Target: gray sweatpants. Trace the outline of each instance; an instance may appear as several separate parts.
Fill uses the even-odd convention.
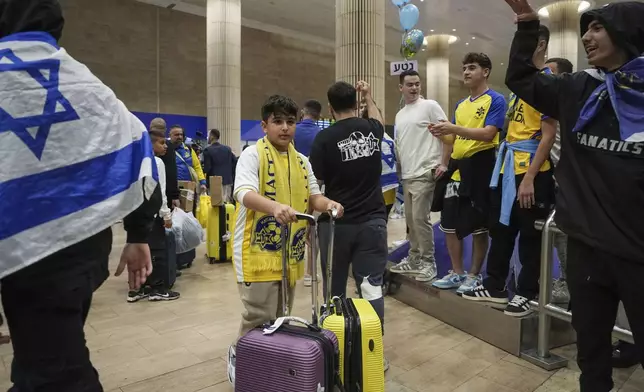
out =
[[[387,242],[387,227],[384,219],[375,219],[359,224],[336,224],[335,229],[331,286],[331,296],[346,296],[346,291],[349,269],[351,264],[353,274],[360,296],[371,303],[384,325],[384,300],[382,291],[383,277],[386,268],[388,251]],[[322,222],[318,228],[318,233],[324,288],[327,282],[326,267],[328,258],[329,230],[329,222]]]

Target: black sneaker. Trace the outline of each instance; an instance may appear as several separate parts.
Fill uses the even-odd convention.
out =
[[[505,291],[488,290],[482,285],[477,286],[477,287],[470,291],[465,292],[462,294],[462,298],[473,301],[496,304],[505,305],[509,303],[508,296],[508,292],[504,290]]]
[[[629,368],[638,364],[639,362],[637,357],[637,353],[635,345],[624,341],[618,341],[613,345],[612,360],[612,364],[613,368]]]
[[[175,300],[180,298],[180,293],[169,290],[156,290],[150,294],[149,297],[149,301],[168,301]]]
[[[138,291],[129,291],[128,293],[127,302],[132,303],[136,302],[140,300],[148,297],[150,293],[150,288],[147,286],[143,286],[145,287],[141,287]]]
[[[505,315],[516,317],[524,317],[530,315],[534,311],[531,307],[529,303],[529,299],[526,298],[519,295],[515,295],[506,308],[504,312]]]

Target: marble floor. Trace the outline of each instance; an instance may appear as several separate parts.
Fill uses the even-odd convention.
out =
[[[177,280],[176,289],[182,296],[180,300],[164,303],[141,302],[132,304],[126,302],[126,277],[112,277],[96,292],[85,331],[92,359],[107,392],[233,392],[226,379],[226,351],[237,332],[241,304],[238,297],[231,265],[210,265],[201,257]],[[577,392],[578,369],[572,360],[570,367],[554,372],[547,372],[420,312],[390,298],[386,298],[386,322],[385,352],[392,364],[386,375],[386,392]],[[644,391],[644,372],[640,367],[614,372],[618,391],[631,392]],[[0,346],[0,391],[10,387],[9,374],[12,352],[10,345]],[[310,318],[310,293],[300,285],[297,290],[294,314]],[[111,261],[111,271],[115,269],[124,240],[122,228],[115,227],[115,244]],[[404,234],[404,221],[395,220],[390,223],[390,240],[400,239]],[[574,346],[558,350],[561,355],[574,358]],[[199,249],[198,254],[203,255],[206,249]]]

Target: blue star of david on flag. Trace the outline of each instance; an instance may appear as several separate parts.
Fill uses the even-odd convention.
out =
[[[41,85],[46,91],[46,98],[42,114],[14,118],[0,106],[0,133],[7,132],[13,132],[33,153],[37,159],[41,159],[49,133],[53,124],[71,121],[80,119],[78,115],[72,106],[59,90],[59,79],[60,61],[52,59],[33,61],[24,61],[14,54],[11,49],[1,49],[0,54],[0,62],[0,72],[14,72],[21,71],[25,72]],[[28,129],[36,129],[35,134],[30,133]],[[12,63],[7,63],[5,59],[9,60]],[[15,94],[21,94],[18,90]]]

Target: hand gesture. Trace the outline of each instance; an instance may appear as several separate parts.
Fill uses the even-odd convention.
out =
[[[505,0],[506,2],[512,9],[516,15],[516,22],[521,22],[535,20],[539,20],[538,15],[532,8],[529,4],[527,0]]]
[[[200,184],[200,188],[201,194],[206,195],[208,191],[207,186],[202,184],[201,186]]]
[[[126,244],[123,250],[120,261],[116,271],[115,276],[120,276],[127,265],[128,273],[128,281],[130,290],[136,291],[144,284],[147,278],[152,272],[151,254],[148,244]]]
[[[272,214],[275,218],[277,222],[283,225],[297,221],[296,216],[296,211],[291,207],[287,205],[281,204],[278,203],[273,209]]]
[[[428,127],[429,131],[431,132],[433,136],[437,137],[442,136],[454,134],[454,127],[452,123],[447,121],[442,120],[438,123],[431,123]]]
[[[517,193],[517,199],[521,208],[529,209],[536,204],[535,197],[534,182],[535,181],[525,175],[523,180],[522,180]]]
[[[336,213],[335,219],[338,219],[342,217],[344,213],[344,207],[339,203],[331,200],[327,206],[327,210],[330,214],[332,210],[336,210],[337,214]]]
[[[441,178],[448,170],[447,166],[443,164],[439,164],[435,169],[434,174],[434,178],[437,180]]]
[[[371,87],[367,82],[363,81],[359,81],[356,86],[357,91],[360,93],[363,98],[367,96],[371,95]]]

